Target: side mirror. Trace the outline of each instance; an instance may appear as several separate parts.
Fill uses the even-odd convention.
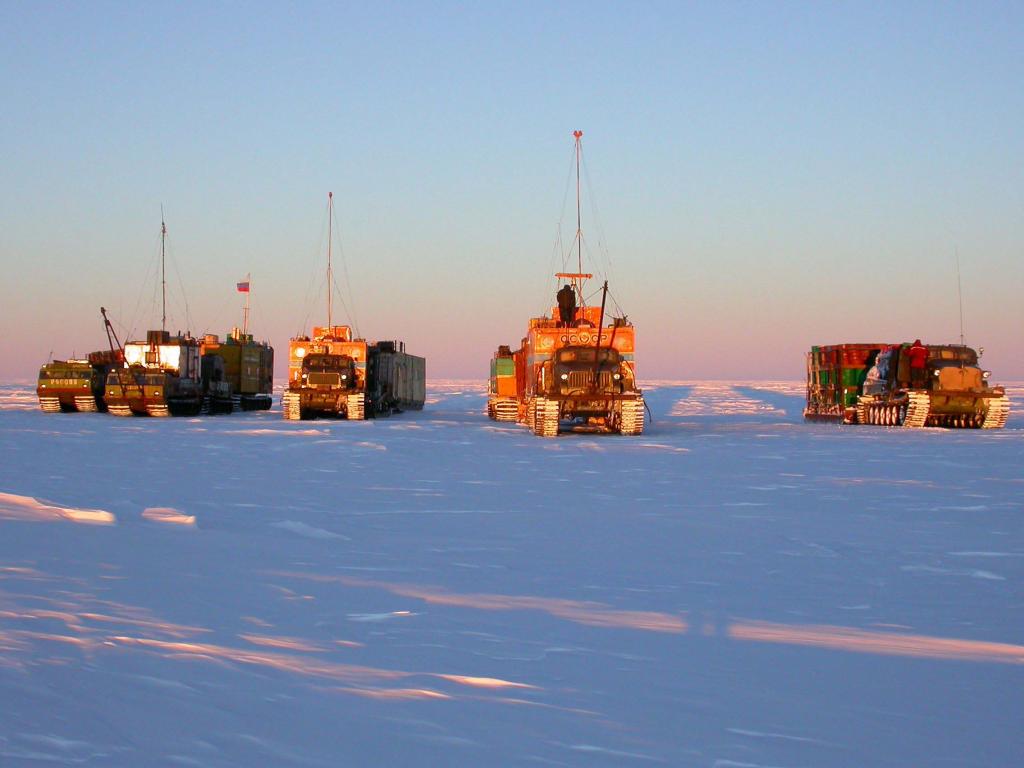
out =
[[[978,352],[978,357],[980,358],[984,353],[984,347],[979,347]]]

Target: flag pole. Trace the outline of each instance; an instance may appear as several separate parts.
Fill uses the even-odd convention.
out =
[[[246,284],[246,296],[243,314],[243,336],[247,334],[247,328],[250,305],[249,307],[251,288],[251,273],[247,273]]]

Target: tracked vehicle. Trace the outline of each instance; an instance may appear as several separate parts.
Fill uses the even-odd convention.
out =
[[[490,419],[523,423],[538,436],[553,437],[564,431],[600,432],[637,435],[643,432],[645,404],[635,376],[635,329],[626,317],[606,317],[608,283],[603,284],[600,306],[586,306],[584,285],[594,275],[582,272],[582,232],[580,224],[579,177],[582,131],[574,133],[577,177],[577,272],[556,273],[555,277],[565,284],[557,293],[557,304],[548,315],[532,318],[520,347],[513,352],[507,345],[499,347],[491,362],[487,411]]]
[[[362,338],[355,338],[350,325],[333,325],[332,316],[334,279],[332,269],[333,195],[328,193],[327,326],[313,327],[311,335],[292,338],[289,344],[289,373],[288,386],[281,399],[283,417],[289,421],[327,415],[357,420],[423,407],[425,400],[425,359],[405,352],[404,343],[399,341],[370,342]]]
[[[200,361],[200,346],[198,340],[187,334],[171,335],[168,331],[148,330],[146,340],[126,342],[124,346],[124,366],[112,368],[106,379],[105,399],[110,413],[117,416],[145,415],[157,417],[199,415],[203,401]]]
[[[531,319],[520,349],[510,355],[501,347],[492,361],[493,373],[489,387],[488,414],[493,420],[522,422],[538,436],[553,437],[563,431],[612,432],[628,435],[640,435],[644,426],[644,400],[636,382],[634,365],[635,329],[625,318],[611,318],[608,324],[603,323],[604,305],[598,307],[580,307],[571,320],[561,313],[562,307],[554,307],[551,315]],[[591,276],[561,273],[560,277],[576,280]]]
[[[158,417],[175,416],[192,416],[201,413],[203,399],[199,341],[189,333],[172,335],[166,329],[166,253],[165,246],[167,227],[161,218],[161,330],[148,330],[145,340],[129,341],[122,345],[106,313],[105,307],[101,309],[111,354],[120,351],[123,364],[110,370],[106,379],[105,398],[110,413],[118,416],[145,415]]]
[[[204,407],[211,412],[230,412],[234,410],[266,410],[272,406],[274,350],[268,343],[255,341],[253,336],[236,327],[231,330],[222,342],[216,334],[206,334],[201,341],[202,369],[201,377],[204,396]]]
[[[927,359],[921,379],[915,383],[911,371],[909,344],[847,344],[813,347],[807,357],[807,404],[804,417],[809,420],[828,420],[886,426],[996,429],[1004,427],[1009,413],[1009,401],[1003,387],[989,385],[990,374],[978,365],[979,352],[964,345],[928,345]]]
[[[314,327],[312,337],[298,337],[291,340],[289,347],[289,388],[282,394],[282,410],[284,418],[293,420],[323,416],[335,416],[355,420],[412,409],[421,409],[425,401],[425,359],[405,352],[403,343],[394,341],[371,342],[353,337],[349,326]]]
[[[517,356],[521,357],[519,352],[514,354],[508,345],[500,345],[491,361],[488,388],[487,414],[493,420],[505,422],[517,422],[519,405],[518,392],[519,388],[518,374],[522,368],[521,361],[517,360]]]
[[[87,412],[106,411],[107,407],[103,396],[106,379],[110,370],[123,363],[123,358],[117,353],[100,351],[91,353],[83,360],[50,361],[40,368],[37,384],[37,393],[41,409],[46,413],[69,412]]]

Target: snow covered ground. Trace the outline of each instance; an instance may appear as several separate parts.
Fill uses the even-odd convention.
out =
[[[477,384],[433,383],[427,409],[375,422],[284,422],[277,411],[198,419],[120,419],[98,414],[43,415],[30,387],[0,386],[0,766],[576,766],[663,765],[726,768],[833,766],[1014,766],[1024,762],[1024,423],[1019,407],[1003,431],[906,430],[802,424],[800,383],[661,383],[647,388],[654,424],[641,438],[571,435],[548,441],[483,417],[484,392]]]

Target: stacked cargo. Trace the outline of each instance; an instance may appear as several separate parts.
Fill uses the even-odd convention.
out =
[[[853,423],[856,416],[856,405],[872,360],[887,344],[855,343],[812,347],[807,356],[807,405],[804,417],[811,420],[841,420],[845,423]]]

